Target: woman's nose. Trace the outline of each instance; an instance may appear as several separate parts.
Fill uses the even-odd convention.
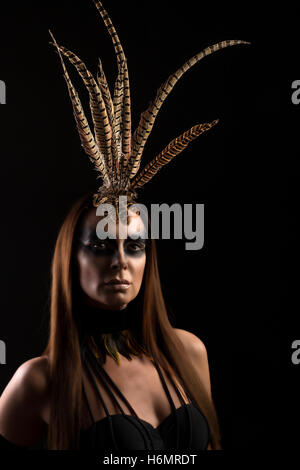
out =
[[[114,253],[113,258],[112,256],[111,267],[114,268],[121,268],[126,269],[127,267],[127,258],[124,252],[123,248],[118,248]]]

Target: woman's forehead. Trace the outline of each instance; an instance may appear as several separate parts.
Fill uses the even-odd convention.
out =
[[[128,236],[131,236],[137,234],[142,238],[145,238],[146,233],[144,224],[142,218],[137,214],[129,210],[128,213],[128,224],[125,224],[118,220],[118,217],[116,217],[116,221],[115,228],[113,222],[114,221],[110,220],[109,225],[106,226],[105,231],[114,232],[114,229],[117,237],[119,236],[120,228],[122,228],[122,233],[126,228]],[[97,224],[107,216],[100,216],[96,214],[98,208],[90,208],[84,217],[81,225],[80,230],[81,234],[87,237],[95,236]]]

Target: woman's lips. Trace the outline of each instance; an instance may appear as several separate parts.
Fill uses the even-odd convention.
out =
[[[105,286],[107,288],[115,290],[127,290],[130,286],[130,284],[124,283],[106,283]]]
[[[110,289],[115,290],[126,290],[129,288],[130,284],[128,280],[124,279],[113,278],[115,279],[111,279],[109,282],[105,283],[105,286]]]

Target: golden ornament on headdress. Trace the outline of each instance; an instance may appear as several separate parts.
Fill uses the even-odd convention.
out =
[[[104,202],[116,204],[119,195],[126,195],[129,206],[137,196],[136,189],[141,187],[153,178],[162,166],[168,163],[177,155],[193,140],[214,126],[218,120],[194,126],[176,138],[138,174],[144,148],[155,121],[157,115],[164,101],[182,76],[186,72],[203,58],[217,51],[230,46],[251,43],[240,40],[226,40],[208,47],[191,58],[166,80],[158,90],[155,99],[141,115],[138,127],[131,137],[131,107],[129,77],[126,57],[116,31],[108,15],[101,2],[97,0],[93,0],[112,39],[113,44],[117,59],[118,73],[112,98],[100,59],[99,69],[96,80],[79,57],[64,47],[57,44],[51,32],[51,36],[59,54],[73,109],[74,115],[81,140],[82,146],[99,174],[97,178],[102,178],[103,182],[94,196],[93,203],[95,207]],[[72,84],[64,63],[63,56],[67,57],[71,64],[75,66],[89,93],[90,107],[94,128],[94,136],[91,131],[76,90]]]

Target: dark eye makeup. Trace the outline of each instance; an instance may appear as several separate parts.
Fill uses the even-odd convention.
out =
[[[100,240],[99,239],[95,240],[90,240],[85,243],[84,244],[81,240],[79,241],[80,245],[96,254],[106,253],[113,252],[116,248],[116,241],[111,239]],[[131,254],[139,254],[145,251],[147,244],[147,239],[136,239],[136,240],[128,238],[129,239],[125,240],[124,246],[124,250]]]

